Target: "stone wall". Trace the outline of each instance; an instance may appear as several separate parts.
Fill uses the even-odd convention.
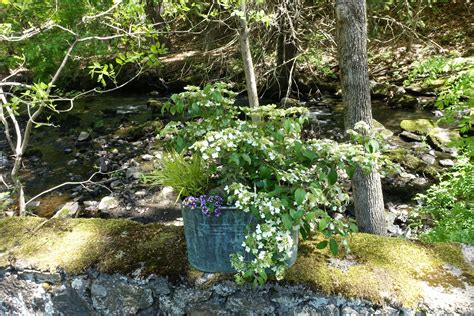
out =
[[[364,300],[348,300],[338,296],[327,296],[319,294],[303,286],[269,284],[257,289],[247,286],[241,287],[230,281],[217,282],[207,288],[178,282],[174,285],[164,278],[151,275],[145,279],[141,278],[131,278],[116,274],[112,275],[90,271],[84,275],[70,276],[60,272],[56,274],[47,274],[31,270],[16,271],[12,270],[0,270],[0,315],[170,315],[268,315],[272,314],[289,315],[360,315],[374,314],[395,315],[411,315],[411,310],[376,306]]]

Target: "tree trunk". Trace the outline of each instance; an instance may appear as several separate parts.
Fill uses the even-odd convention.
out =
[[[412,48],[413,42],[415,36],[414,32],[416,32],[419,18],[420,18],[421,12],[421,0],[417,0],[415,9],[413,10],[411,9],[411,5],[408,0],[406,3],[407,11],[411,11],[411,18],[410,16],[410,12],[407,12],[407,16],[409,17],[409,26],[412,30],[409,34],[407,40],[406,48],[405,52],[408,53],[410,52]]]
[[[148,18],[154,25],[155,31],[162,31],[164,27],[164,23],[165,21],[162,16],[163,10],[163,0],[157,0],[159,1],[151,0],[145,0],[145,12]],[[166,48],[170,49],[171,43],[167,36],[159,36],[157,40],[161,45],[166,47]]]
[[[250,107],[258,107],[259,103],[256,78],[251,54],[249,38],[249,28],[247,23],[246,12],[246,0],[241,1],[240,9],[244,14],[244,16],[240,17],[240,22],[241,26],[239,35],[240,39],[241,53],[243,61],[244,73],[245,71],[246,84],[249,102]]]
[[[274,88],[278,93],[279,98],[287,97],[290,95],[292,86],[292,75],[295,65],[295,58],[297,54],[297,40],[296,36],[299,13],[300,0],[284,0],[280,5],[280,11],[279,26],[277,42],[277,50],[276,63],[277,67],[276,72],[276,87]]]
[[[372,119],[367,56],[367,33],[365,0],[336,0],[337,34],[339,61],[341,72],[341,83],[343,103],[345,110],[345,129],[353,128],[357,122],[363,121],[372,126]],[[376,234],[385,234],[384,205],[380,177],[377,171],[373,171],[367,175],[359,169],[355,172],[352,182],[354,204],[357,223],[361,231]]]

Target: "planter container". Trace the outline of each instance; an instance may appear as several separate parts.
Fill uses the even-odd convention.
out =
[[[205,272],[236,272],[230,262],[230,255],[239,252],[244,253],[242,243],[246,234],[248,224],[255,223],[255,219],[252,214],[244,212],[238,209],[230,207],[223,207],[220,217],[204,216],[199,208],[195,209],[184,208],[182,209],[188,258],[191,265],[198,270]],[[299,227],[295,227],[291,235],[295,241],[290,257],[287,263],[289,267],[293,265],[296,260],[299,231]]]

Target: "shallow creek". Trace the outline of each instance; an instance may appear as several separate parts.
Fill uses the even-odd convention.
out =
[[[24,175],[26,179],[26,192],[31,196],[57,185],[67,181],[81,181],[86,179],[97,170],[100,163],[98,153],[104,149],[93,145],[95,139],[103,137],[108,140],[120,127],[136,126],[153,119],[157,119],[155,114],[145,105],[150,96],[127,94],[115,94],[84,99],[76,103],[75,108],[71,111],[56,117],[52,122],[56,127],[42,127],[33,131],[30,149],[27,156],[26,171]],[[343,108],[340,100],[329,98],[325,98],[320,102],[309,107],[311,121],[310,128],[322,137],[336,138],[341,134],[343,126]],[[373,104],[373,117],[393,132],[400,131],[399,124],[402,119],[430,118],[434,115],[428,111],[418,109],[414,110],[398,109],[391,108],[382,102],[375,100]],[[130,159],[144,153],[144,146],[137,148],[133,141],[128,140],[121,142],[120,139],[118,143],[114,142],[113,148]],[[58,196],[53,194],[41,201],[43,205],[49,202],[53,205],[61,204],[70,199],[69,192],[67,188],[62,195]],[[6,144],[1,138],[0,143],[0,163],[7,158],[4,153]],[[77,139],[81,133],[88,133],[87,140],[81,142]],[[7,167],[2,170],[0,165],[0,171],[7,173]]]

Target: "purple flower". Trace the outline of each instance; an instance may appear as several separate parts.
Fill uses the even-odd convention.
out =
[[[182,203],[183,205],[192,209],[201,208],[202,213],[207,216],[215,215],[213,216],[218,217],[221,215],[221,210],[223,202],[223,198],[217,195],[213,196],[201,195],[200,197],[196,197],[190,196],[184,199]]]

